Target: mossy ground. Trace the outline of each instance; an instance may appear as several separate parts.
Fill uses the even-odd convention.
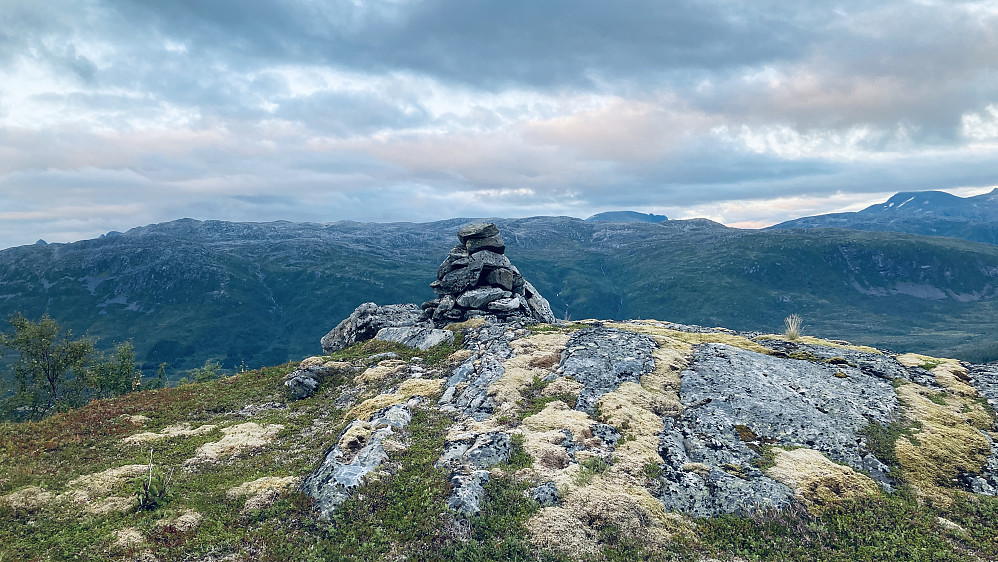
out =
[[[527,524],[542,509],[527,496],[531,484],[516,477],[535,462],[518,438],[510,461],[493,472],[480,515],[461,520],[445,507],[450,490],[446,473],[434,466],[452,419],[431,407],[418,408],[403,439],[409,447],[394,453],[377,478],[366,482],[330,521],[317,518],[308,497],[289,488],[272,504],[245,510],[246,498],[227,491],[263,477],[300,477],[310,472],[346,426],[350,408],[398,387],[406,375],[400,372],[356,386],[348,370],[333,377],[311,398],[292,403],[282,392],[283,378],[292,365],[250,371],[211,382],[137,393],[103,401],[38,422],[0,425],[0,496],[35,485],[50,494],[35,507],[0,505],[0,562],[19,560],[130,560],[149,552],[159,560],[218,560],[230,555],[251,560],[570,560],[565,555],[544,551],[532,544]],[[801,560],[998,560],[998,499],[953,492],[948,502],[927,502],[902,482],[896,494],[878,493],[834,503],[812,513],[799,509],[691,521],[690,530],[652,548],[606,520],[593,522],[593,539],[602,549],[591,560],[681,560],[698,559]],[[70,491],[72,480],[120,466],[147,464],[150,446],[156,467],[172,475],[172,496],[164,506],[148,511],[125,510],[93,515],[58,496]],[[994,416],[976,401],[949,388],[945,395],[935,391],[917,402],[911,397],[907,413],[926,422],[903,421],[886,428],[872,426],[865,434],[871,449],[895,466],[903,466],[904,457],[888,458],[900,439],[916,446],[935,423],[962,416],[964,425],[977,427]],[[270,442],[208,466],[187,464],[201,445],[221,440],[225,428],[249,422],[285,426]],[[395,350],[404,361],[419,356],[427,366],[445,366],[456,345],[421,353],[381,343],[366,343],[329,357],[365,367],[371,354]],[[138,444],[126,444],[124,437],[181,424],[217,426],[203,433]],[[522,391],[521,417],[533,417],[564,396],[545,394],[545,384],[533,379]],[[618,474],[627,464],[624,456],[589,460],[584,467],[585,478],[598,483]],[[637,479],[656,480],[661,474],[661,464],[646,462],[637,467]],[[670,332],[654,334],[675,343],[680,354],[693,341]],[[131,485],[125,480],[112,486],[111,494],[128,497]],[[180,524],[181,517],[194,511],[202,517],[192,528]],[[334,406],[347,388],[360,390],[340,407]],[[132,542],[118,540],[125,535],[140,538]],[[624,437],[635,431],[633,422]]]

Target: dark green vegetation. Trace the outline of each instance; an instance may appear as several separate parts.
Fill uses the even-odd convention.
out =
[[[998,553],[998,520],[993,517],[998,511],[998,500],[991,498],[959,501],[947,512],[921,505],[904,493],[846,501],[815,515],[800,509],[764,512],[745,517],[727,516],[701,522],[699,526],[702,541],[722,551],[750,560],[896,561],[901,560],[993,560]],[[940,516],[955,524],[951,527],[940,528]]]
[[[119,344],[110,356],[95,349],[95,341],[86,337],[74,339],[70,331],[63,331],[57,323],[47,315],[33,322],[18,313],[8,319],[12,330],[0,333],[0,355],[11,353],[10,378],[14,383],[9,391],[0,393],[0,419],[21,420],[39,419],[49,414],[80,406],[91,400],[116,396],[135,390],[141,384],[141,375],[137,368],[131,343]]]
[[[921,423],[902,418],[894,421],[885,426],[875,421],[871,421],[859,432],[866,438],[867,448],[875,456],[891,468],[896,469],[901,466],[895,451],[895,443],[903,436],[917,444],[916,430],[921,428]]]

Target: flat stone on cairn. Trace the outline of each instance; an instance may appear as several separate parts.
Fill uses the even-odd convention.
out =
[[[505,243],[496,225],[492,223],[480,223],[466,226],[458,232],[459,244],[452,249],[438,269],[437,278],[431,285],[438,298],[422,304],[423,317],[432,320],[435,325],[440,326],[488,314],[501,318],[519,316],[549,323],[556,322],[548,303],[529,282],[525,280],[505,255]]]

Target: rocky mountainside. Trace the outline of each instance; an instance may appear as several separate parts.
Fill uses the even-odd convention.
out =
[[[909,192],[897,193],[884,203],[873,205],[857,212],[837,213],[800,218],[778,224],[771,228],[778,229],[817,228],[840,228],[862,230],[904,232],[932,236],[946,236],[998,245],[998,187],[989,193],[965,198],[939,191]]]
[[[649,320],[540,323],[526,315],[494,316],[486,306],[441,329],[451,337],[423,350],[392,342],[398,328],[419,329],[420,314],[406,318],[399,309],[364,305],[323,339],[327,352],[293,365],[238,374],[210,383],[130,394],[30,424],[0,424],[0,559],[159,560],[900,560],[998,560],[998,437],[994,407],[998,405],[998,368],[915,354],[900,354],[835,340],[743,332]],[[141,510],[133,489],[163,474],[168,493]]]
[[[663,215],[641,213],[633,211],[610,211],[596,214],[589,217],[585,221],[596,221],[620,223],[642,222],[655,223],[663,222],[669,219]]]
[[[998,326],[993,321],[998,290],[998,247],[962,241],[882,232],[761,231],[732,229],[704,220],[620,224],[559,217],[496,220],[503,233],[506,254],[548,301],[555,318],[668,318],[675,322],[761,331],[777,330],[788,313],[801,313],[810,331],[869,345],[949,356],[981,362],[998,358]],[[0,251],[0,317],[19,311],[34,319],[46,312],[78,334],[88,332],[108,347],[116,341],[131,340],[147,374],[165,361],[177,376],[214,358],[230,369],[276,364],[305,357],[328,328],[328,318],[345,318],[360,302],[423,303],[435,295],[429,285],[454,242],[454,232],[472,220],[456,219],[426,224],[300,223],[237,223],[185,220],[139,228],[114,236],[68,244],[31,245]]]

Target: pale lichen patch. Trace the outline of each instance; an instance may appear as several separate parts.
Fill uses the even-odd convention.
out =
[[[560,357],[570,336],[562,333],[544,333],[514,340],[511,344],[515,355],[503,363],[504,375],[489,387],[488,392],[499,408],[506,412],[517,411],[523,400],[523,391],[536,379],[542,379],[551,374],[560,361]]]
[[[67,486],[71,491],[75,491],[85,495],[89,498],[95,498],[109,495],[117,488],[128,480],[148,471],[148,465],[140,464],[131,464],[107,469],[103,471],[80,476],[70,481]]]
[[[131,509],[138,503],[134,496],[125,496],[111,495],[127,483],[131,479],[148,471],[148,465],[126,465],[78,477],[70,481],[67,485],[67,491],[57,497],[57,501],[66,501],[79,505],[88,513],[104,515],[116,511],[127,511]]]
[[[141,531],[133,527],[125,527],[114,532],[114,539],[113,543],[117,548],[128,549],[139,547],[145,543],[145,538]]]
[[[395,375],[406,368],[407,364],[405,361],[397,360],[385,360],[380,362],[376,365],[368,368],[353,380],[357,383],[379,382]]]
[[[186,533],[194,530],[200,525],[204,517],[202,514],[192,509],[185,509],[179,515],[168,517],[161,519],[155,523],[155,527],[159,530],[169,528],[182,533]]]
[[[231,457],[246,449],[259,448],[269,443],[285,426],[278,424],[260,425],[253,421],[224,428],[220,430],[225,434],[221,440],[204,444],[196,451],[195,456],[187,461],[188,464],[199,462],[216,462],[224,458]]]
[[[591,484],[581,487],[567,487],[560,506],[544,508],[528,521],[527,527],[535,544],[575,557],[586,557],[599,552],[598,529],[615,528],[622,538],[636,541],[651,549],[660,548],[677,536],[692,536],[693,526],[682,516],[666,512],[662,504],[643,487],[623,482],[608,474],[594,478]]]
[[[248,497],[244,505],[243,511],[259,510],[272,504],[289,488],[300,482],[300,478],[292,476],[285,477],[264,477],[251,481],[246,482],[230,489],[225,494],[230,499],[237,499],[243,497]]]
[[[794,492],[796,499],[812,510],[818,510],[848,498],[879,493],[879,487],[873,480],[847,466],[833,462],[818,451],[804,448],[789,450],[774,448],[774,465],[764,471],[766,475],[790,487]]]
[[[545,386],[541,393],[544,396],[549,396],[570,395],[577,398],[580,393],[584,388],[583,384],[578,382],[574,378],[566,376],[560,376],[555,379]]]
[[[615,322],[605,324],[609,327],[665,338],[659,342],[660,346],[670,347],[682,353],[687,353],[692,345],[708,343],[721,343],[759,353],[770,355],[775,353],[770,349],[745,337],[726,332],[711,332],[707,333],[687,332],[671,329],[662,323],[654,322],[629,321],[622,323]]]
[[[764,339],[792,341],[796,343],[846,349],[868,353],[881,354],[882,352],[875,348],[867,346],[851,344],[843,341],[831,340],[809,336],[800,336],[792,340],[790,340],[783,335],[777,334],[766,334],[755,337],[763,341]]]
[[[440,392],[445,382],[443,379],[430,379],[412,378],[403,382],[395,393],[381,394],[365,401],[351,410],[348,414],[348,419],[355,419],[367,422],[373,414],[383,409],[403,402],[415,396],[425,397],[434,395]]]
[[[121,416],[132,425],[139,426],[143,425],[151,419],[147,416],[141,415],[129,415],[125,414]]]
[[[589,527],[581,524],[573,510],[556,506],[542,509],[527,522],[526,527],[531,536],[532,543],[544,549],[555,551],[565,554],[575,559],[584,559],[595,555],[599,549],[597,533]]]
[[[566,429],[572,433],[575,439],[580,441],[592,436],[591,427],[593,420],[585,413],[571,408],[559,399],[547,404],[542,411],[523,419],[522,425],[530,431],[539,432]]]
[[[895,357],[899,362],[908,367],[921,367],[931,372],[935,377],[937,383],[960,396],[971,397],[977,397],[978,393],[972,385],[967,371],[957,359],[939,358],[913,353],[909,353]]]
[[[196,436],[208,433],[216,429],[217,425],[208,424],[193,428],[188,422],[170,426],[164,428],[158,432],[145,432],[126,437],[123,441],[129,444],[141,444],[168,438]]]
[[[358,421],[358,422],[350,424],[341,436],[337,446],[344,451],[355,451],[359,450],[366,444],[373,432],[374,428],[371,423],[364,421]]]
[[[36,486],[28,486],[0,497],[0,504],[8,506],[15,510],[32,511],[36,511],[41,508],[52,500],[54,494]]]

